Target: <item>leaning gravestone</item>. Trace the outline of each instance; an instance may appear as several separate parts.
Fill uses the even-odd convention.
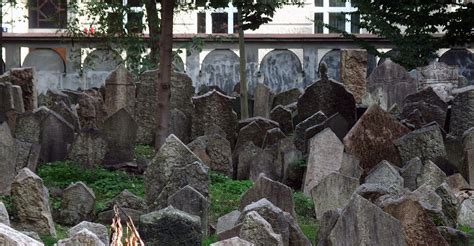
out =
[[[395,246],[406,245],[402,226],[400,222],[369,201],[360,196],[355,194],[349,203],[342,212],[334,227],[328,237],[331,245],[391,245]]]
[[[446,102],[450,99],[451,95],[453,89],[457,88],[459,81],[458,68],[454,66],[449,66],[442,62],[432,62],[427,66],[416,69],[419,73],[418,83],[420,88],[423,89],[431,87],[442,100]]]
[[[23,230],[34,231],[39,234],[56,236],[56,232],[50,209],[48,189],[43,184],[42,179],[32,172],[26,167],[19,172],[11,186],[12,187],[11,192],[13,198],[13,206],[15,209],[18,222],[17,226]]]
[[[281,235],[274,232],[272,225],[263,218],[255,211],[250,211],[252,212],[247,213],[243,221],[239,236],[243,239],[256,244],[263,245],[268,245],[283,246],[282,237]]]
[[[465,77],[470,85],[474,84],[474,54],[466,48],[453,48],[443,54],[439,59],[439,61],[451,66],[457,66],[459,74]]]
[[[311,190],[328,175],[333,172],[337,172],[341,167],[344,150],[344,146],[335,134],[328,128],[327,128],[315,136],[310,140],[308,161],[305,179],[303,189],[304,194],[308,196],[311,194]]]
[[[332,115],[339,112],[348,122],[351,127],[356,121],[356,104],[353,94],[347,91],[344,85],[330,79],[329,80],[325,74],[321,74],[322,78],[311,85],[307,87],[303,95],[299,97],[297,105],[299,119],[303,120],[311,116],[321,110],[326,115]]]
[[[16,159],[16,171],[18,171],[23,168],[28,167],[31,171],[36,172],[36,170],[38,163],[40,154],[41,146],[38,144],[34,144],[17,140],[16,141],[17,154]]]
[[[356,102],[360,104],[366,92],[367,62],[368,56],[367,51],[363,50],[358,50],[355,49],[351,50],[341,50],[340,75],[340,80],[346,87],[354,96]]]
[[[126,110],[127,109],[122,108],[114,114],[107,118],[104,124],[103,129],[105,137],[107,144],[107,150],[105,156],[104,162],[107,166],[111,166],[125,162],[132,161],[133,159],[133,146],[135,142],[137,126],[136,122]]]
[[[392,142],[410,131],[410,130],[401,124],[388,113],[382,109],[377,105],[373,105],[366,111],[346,136],[343,141],[347,151],[361,160],[360,165],[366,173],[381,161],[386,160],[397,166],[401,166],[401,161],[396,148]]]
[[[169,207],[140,216],[140,222],[139,233],[146,245],[155,246],[161,245],[174,246],[197,246],[201,245],[202,236],[200,219],[198,216],[194,216],[169,206]]]
[[[280,125],[281,130],[286,134],[289,134],[293,132],[293,127],[292,114],[290,110],[286,108],[281,105],[278,105],[270,111],[270,119],[276,122]]]
[[[192,142],[188,144],[188,147],[212,170],[226,175],[232,177],[233,170],[232,161],[232,153],[231,146],[228,140],[224,137],[218,134],[211,134],[198,137]]]
[[[80,125],[79,118],[76,111],[67,106],[63,101],[58,102],[53,105],[52,104],[51,110],[55,112],[59,115],[70,124],[73,126],[75,131],[79,131],[80,129]]]
[[[36,86],[37,81],[36,77],[36,73],[35,69],[30,67],[24,68],[14,68],[10,70],[10,80],[12,84],[16,85],[21,87],[24,105],[26,111],[30,111],[36,109],[38,106],[38,98]]]
[[[14,110],[17,112],[22,113],[25,111],[24,107],[22,94],[21,87],[12,84],[8,82],[4,83],[0,83],[0,113],[4,113],[10,110]]]
[[[209,203],[206,197],[205,197],[195,189],[188,185],[183,188],[179,190],[168,198],[168,205],[172,206],[177,209],[187,213],[193,215],[200,217],[201,221],[201,225],[202,231],[204,235],[208,235],[207,231],[208,229],[208,222],[209,212],[208,214],[209,207]]]
[[[10,130],[7,123],[3,122],[0,126],[0,173],[2,174],[2,178],[0,180],[0,195],[8,195],[10,192],[11,185],[16,175],[16,157],[17,157],[15,140],[12,136]]]
[[[61,208],[59,213],[59,217],[61,222],[66,225],[72,226],[77,224],[85,220],[91,220],[96,198],[94,192],[82,182],[78,182],[68,186],[63,192],[62,197],[61,204]]]
[[[461,136],[467,130],[474,126],[474,87],[470,86],[461,89],[452,102],[451,110],[451,114],[449,126],[450,134],[456,136]]]
[[[208,172],[208,167],[204,165],[200,159],[185,145],[172,134],[165,140],[165,142],[159,151],[151,161],[144,175],[145,191],[145,196],[148,206],[155,208],[164,208],[167,204],[169,197],[179,190],[187,185],[191,186],[207,198],[208,194],[208,185],[209,181]]]
[[[41,123],[41,142],[41,150],[40,155],[41,161],[46,162],[51,162],[63,160],[67,157],[68,150],[68,146],[74,141],[74,127],[53,111],[49,110],[47,115]]]
[[[83,167],[88,168],[93,168],[101,164],[104,160],[107,144],[101,132],[97,130],[93,129],[90,129],[79,132],[70,148],[68,155],[68,159],[72,160],[77,163]]]
[[[403,101],[406,96],[416,91],[416,82],[404,68],[388,59],[377,67],[368,78],[367,87],[368,92],[374,95],[380,92],[382,95],[381,104],[386,106],[385,110],[388,110],[392,105],[396,104],[401,107],[403,107]]]
[[[324,122],[327,118],[325,114],[321,111],[319,111],[307,118],[303,121],[296,125],[295,129],[295,133],[294,142],[297,149],[304,153],[308,152],[307,151],[307,142],[305,137],[306,133],[306,130],[312,127],[320,124]]]
[[[235,142],[235,135],[237,123],[237,115],[232,109],[232,102],[233,98],[222,94],[214,90],[201,96],[193,97],[194,109],[192,120],[192,139],[205,134],[204,133],[205,129],[214,125],[216,125],[222,129],[226,133],[226,138],[231,144],[233,146]]]
[[[133,80],[132,74],[121,63],[116,69],[111,72],[105,80],[105,105],[108,115],[112,115],[120,109],[125,108],[129,113],[133,115],[135,104],[135,84]]]
[[[297,102],[297,101],[299,97],[303,92],[303,89],[299,88],[294,88],[283,92],[281,92],[275,95],[273,100],[273,104],[272,106],[273,108],[279,105],[286,106],[293,103]]]
[[[418,111],[420,113],[422,120],[421,124],[415,126],[419,128],[423,125],[436,121],[440,126],[444,126],[446,120],[448,108],[448,104],[443,101],[434,90],[432,87],[428,87],[416,93],[408,95],[404,100],[404,106],[402,111],[400,115],[401,118],[406,119],[410,121],[411,124],[417,123],[409,120],[411,117],[414,113],[414,111]]]

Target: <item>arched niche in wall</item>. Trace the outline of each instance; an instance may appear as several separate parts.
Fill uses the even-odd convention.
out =
[[[470,85],[474,84],[474,53],[467,49],[463,48],[452,48],[446,52],[439,58],[439,62],[442,62],[448,65],[454,66],[458,67],[459,74],[465,77]]]
[[[23,62],[22,67],[34,67],[36,71],[37,82],[36,87],[39,93],[44,93],[50,89],[58,89],[62,88],[63,80],[66,69],[65,61],[63,59],[55,50],[47,48],[38,48],[30,51],[25,58]]]
[[[228,49],[216,49],[207,54],[207,55],[203,60],[201,65],[201,69],[199,77],[198,87],[202,85],[210,85],[217,86],[230,95],[232,92],[235,84],[236,84],[240,81],[239,68],[240,68],[239,61],[239,56],[232,51]]]
[[[324,55],[320,62],[318,66],[318,75],[322,61],[326,63],[328,69],[327,73],[329,78],[331,78],[337,81],[340,81],[340,71],[341,55],[341,51],[338,49],[333,49]]]
[[[110,72],[114,70],[119,64],[123,63],[123,59],[117,51],[109,49],[96,49],[87,55],[87,57],[85,58],[83,66],[84,76],[86,76],[86,88],[99,87],[103,85],[106,77],[108,76]]]
[[[302,77],[302,65],[300,60],[296,54],[291,51],[287,49],[275,49],[266,54],[263,58],[260,65],[260,72],[264,77],[264,83],[272,89],[272,91],[276,93],[288,90],[292,88],[304,88],[304,83]],[[256,85],[249,85],[249,88],[252,88]]]

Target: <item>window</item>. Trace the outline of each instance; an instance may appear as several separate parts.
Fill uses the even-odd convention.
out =
[[[234,21],[233,29],[233,33],[238,33],[239,30],[238,29],[239,25],[238,24],[239,19],[238,21],[238,13],[233,13],[233,23]]]
[[[206,13],[200,12],[197,15],[197,29],[198,27],[197,33],[206,33]]]
[[[340,30],[345,30],[345,15],[342,13],[329,13],[329,25]]]
[[[65,28],[67,23],[67,9],[66,11],[67,1],[65,0],[29,0],[29,28]]]
[[[315,0],[315,6],[318,7],[323,7],[324,0]]]
[[[329,6],[332,7],[345,7],[345,4],[346,0],[330,0],[329,2]]]
[[[211,18],[212,16],[212,33],[228,33],[228,14],[226,13],[212,13]]]
[[[360,14],[356,13],[352,13],[354,14],[351,14],[351,33],[360,33],[360,25],[359,27],[360,19]]]
[[[137,10],[135,9],[139,9],[136,7],[142,7],[140,1],[138,0],[129,0],[128,2],[128,6],[132,7],[133,12],[128,13],[127,18],[127,26],[126,26],[128,31],[134,33],[141,33],[143,30],[143,11]]]
[[[314,13],[314,33],[323,33],[323,13]]]

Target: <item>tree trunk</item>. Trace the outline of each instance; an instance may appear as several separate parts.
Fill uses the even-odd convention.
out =
[[[246,74],[246,57],[245,53],[244,32],[242,23],[242,14],[240,6],[238,9],[238,26],[239,38],[240,72],[240,97],[241,115],[241,119],[245,119],[249,117],[248,106],[248,94]]]
[[[150,47],[151,51],[150,54],[150,58],[153,64],[157,67],[159,62],[159,44],[160,28],[159,23],[160,25],[160,20],[158,16],[158,13],[156,5],[156,0],[147,0],[145,3],[146,12],[150,38]]]
[[[157,102],[158,102],[156,114],[157,127],[155,141],[155,149],[158,149],[162,146],[169,134],[169,128],[168,126],[170,117],[171,73],[173,34],[173,28],[174,0],[161,0],[161,26],[160,49],[160,66],[159,64],[160,75],[158,85]]]

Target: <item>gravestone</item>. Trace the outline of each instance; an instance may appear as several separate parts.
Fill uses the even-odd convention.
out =
[[[451,135],[457,136],[461,136],[467,130],[474,126],[474,87],[470,86],[464,88],[457,94],[452,102],[450,119],[449,126],[449,131]]]
[[[30,169],[31,171],[36,172],[36,170],[38,163],[40,154],[41,146],[42,145],[25,142],[18,140],[16,140],[16,149],[17,153],[16,160],[16,171],[20,171],[19,170],[26,167]]]
[[[272,104],[274,95],[271,88],[262,83],[257,83],[254,92],[254,107],[253,114],[254,116],[258,116],[266,118],[269,118]]]
[[[80,245],[103,246],[105,246],[105,245],[97,235],[87,229],[82,229],[82,230],[76,233],[70,237],[68,238],[62,239],[57,242],[57,246],[61,246]]]
[[[289,90],[278,93],[274,96],[272,108],[273,106],[273,108],[279,105],[286,106],[293,103],[297,102],[297,101],[299,97],[303,92],[303,89],[299,88],[292,88],[294,89],[289,89]]]
[[[271,110],[270,115],[270,119],[276,122],[280,125],[281,130],[286,134],[289,134],[293,132],[293,126],[292,115],[291,111],[281,105],[277,106]]]
[[[25,111],[32,111],[38,107],[38,95],[36,87],[37,80],[36,77],[36,72],[34,68],[28,67],[22,68],[14,68],[10,70],[10,82],[14,85],[20,86],[22,91],[23,100]]]
[[[303,95],[299,97],[297,105],[298,111],[298,117],[303,120],[311,116],[316,112],[321,111],[326,115],[332,115],[339,112],[348,122],[350,126],[353,126],[356,121],[356,103],[352,94],[346,90],[343,84],[341,84],[333,80],[329,79],[323,74],[321,79],[307,87]]]
[[[294,142],[297,149],[304,153],[308,152],[307,151],[306,130],[312,127],[320,124],[324,122],[327,118],[325,114],[321,111],[319,111],[307,118],[303,121],[296,125],[295,129],[295,133]]]
[[[431,87],[442,100],[446,102],[450,99],[452,90],[458,87],[459,77],[458,72],[458,68],[454,66],[449,66],[442,62],[431,62],[428,66],[417,68],[419,75],[418,82],[421,89]]]
[[[61,222],[66,225],[72,226],[77,224],[85,220],[91,220],[92,218],[96,198],[94,192],[82,182],[78,182],[68,186],[62,193],[61,208],[59,213],[59,217]]]
[[[360,104],[366,92],[366,84],[368,57],[367,51],[363,50],[345,50],[345,49],[341,51],[340,74],[340,80],[353,95],[356,103]]]
[[[201,223],[202,232],[204,235],[208,235],[208,227],[209,207],[210,205],[206,197],[205,197],[195,189],[191,186],[187,185],[176,192],[168,198],[168,205],[173,207],[186,213],[200,217]]]
[[[25,107],[24,107],[22,94],[21,87],[16,85],[12,85],[11,83],[7,82],[3,83],[0,83],[0,113],[5,113],[11,110],[15,110],[17,112],[22,113],[25,111]]]
[[[232,161],[232,157],[231,146],[228,140],[222,136],[218,134],[212,134],[198,137],[192,142],[188,144],[188,146],[192,152],[196,154],[211,170],[221,173],[230,177],[232,177],[233,170]]]
[[[80,125],[79,118],[76,111],[67,106],[63,101],[58,102],[53,105],[52,104],[51,110],[55,112],[71,125],[73,126],[75,131],[77,132],[81,129]]]
[[[125,162],[132,161],[133,159],[133,148],[135,141],[136,136],[137,126],[136,122],[126,110],[123,108],[118,111],[112,115],[107,118],[104,123],[103,130],[106,142],[107,142],[107,150],[105,156],[104,162],[107,166],[111,166]]]
[[[403,67],[393,62],[389,59],[388,59],[377,67],[368,78],[367,83],[367,91],[373,95],[375,95],[380,92],[382,96],[381,104],[386,106],[385,110],[388,110],[392,105],[396,104],[400,107],[403,107],[403,101],[406,96],[416,91],[416,82]]]
[[[107,111],[107,115],[112,115],[120,109],[124,108],[132,115],[134,114],[135,102],[135,84],[132,75],[122,63],[110,73],[105,80],[105,107]]]
[[[415,124],[415,126],[419,128],[424,125],[425,125],[434,121],[439,125],[443,127],[445,124],[448,108],[448,104],[443,101],[434,90],[431,86],[413,94],[407,96],[404,101],[404,106],[402,111],[400,115],[401,118],[409,120],[410,123]],[[421,122],[417,123],[416,121],[411,120],[411,116],[415,110],[419,112],[421,116]]]
[[[21,228],[23,230],[34,231],[40,234],[56,237],[56,232],[50,209],[48,189],[43,184],[43,180],[27,168],[23,168],[18,174],[13,181],[11,188],[11,193],[14,198],[13,202],[13,206],[16,212],[17,224],[17,228]]]
[[[434,125],[434,126],[425,127],[414,131],[409,133],[394,141],[394,143],[397,148],[403,163],[410,161],[412,158],[419,157],[423,162],[428,160],[437,161],[444,158],[445,159],[447,155],[441,131],[438,126]]]
[[[16,164],[17,152],[15,139],[12,137],[10,129],[7,124],[8,123],[4,122],[0,124],[0,173],[2,173],[2,177],[0,180],[0,195],[6,195],[10,194],[11,185],[16,175]]]
[[[252,212],[247,213],[243,221],[239,236],[243,239],[258,245],[266,245],[283,246],[282,236],[274,232],[272,225],[263,218],[255,211],[250,211]]]
[[[232,109],[232,102],[233,98],[224,95],[214,90],[201,96],[193,97],[194,109],[192,120],[192,139],[204,135],[204,130],[212,126],[216,125],[222,129],[226,134],[226,138],[231,144],[233,146],[236,138],[235,135],[237,123],[237,116]]]
[[[252,246],[256,245],[252,243],[238,237],[234,237],[229,239],[228,239],[216,242],[217,243],[213,243],[209,246],[233,246],[237,245],[242,246]]]
[[[382,161],[369,172],[365,178],[365,184],[376,184],[386,188],[390,191],[395,193],[402,190],[404,186],[404,180],[401,176],[398,170],[389,162],[384,160]]]
[[[397,166],[401,166],[401,160],[393,141],[409,132],[409,129],[401,124],[388,113],[377,105],[373,105],[366,111],[345,137],[343,142],[347,151],[360,159],[360,165],[366,173],[381,161],[386,160]]]
[[[7,225],[0,223],[0,242],[5,245],[19,245],[38,246],[43,246],[44,244],[12,228]]]
[[[439,59],[439,61],[451,66],[457,66],[459,74],[465,77],[470,85],[474,84],[474,54],[466,48],[452,48],[443,54]]]
[[[67,157],[68,149],[69,145],[74,141],[74,127],[65,120],[59,115],[52,111],[45,108],[41,111],[35,111],[39,114],[45,113],[44,119],[41,122],[40,140],[41,148],[40,154],[40,158],[42,162],[51,162],[63,160]]]
[[[109,240],[108,231],[107,227],[101,224],[84,221],[81,222],[68,230],[68,236],[71,237],[78,233],[84,229],[86,229],[95,234],[104,244],[104,245],[108,245],[109,244]]]
[[[67,158],[79,164],[83,167],[88,168],[93,168],[98,166],[103,163],[107,147],[107,143],[104,138],[101,132],[93,129],[90,129],[79,132],[76,137],[70,148]]]
[[[310,140],[309,147],[309,154],[307,163],[307,167],[303,191],[308,197],[312,189],[328,175],[333,172],[337,172],[341,167],[344,149],[344,145],[330,129],[325,129]]]
[[[423,163],[419,157],[415,157],[407,162],[406,163],[400,171],[400,174],[403,178],[404,182],[404,186],[412,191],[417,189],[418,185],[417,184],[417,176],[421,174],[421,171],[423,167]]]

